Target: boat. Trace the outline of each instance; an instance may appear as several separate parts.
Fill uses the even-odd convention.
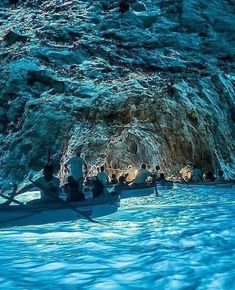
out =
[[[235,180],[229,180],[225,181],[212,181],[194,182],[178,181],[174,181],[174,184],[178,186],[199,187],[203,186],[216,187],[229,187],[227,188],[233,187],[231,188],[235,187]]]
[[[170,180],[165,180],[161,181],[157,181],[156,184],[157,190],[161,190],[159,191],[165,190],[169,190],[173,189],[174,185],[174,182]]]
[[[135,197],[139,197],[148,196],[154,193],[156,193],[156,188],[155,184],[150,184],[152,185],[146,185],[136,186],[138,185],[132,186],[120,187],[119,190],[119,192],[121,199],[126,198]],[[109,187],[105,187],[112,193],[114,193],[114,187],[112,186],[113,187],[107,186]]]
[[[82,201],[78,202],[69,203],[65,202],[57,202],[49,204],[36,203],[20,204],[0,207],[0,227],[22,226],[33,225],[38,225],[52,223],[69,221],[73,221],[79,219],[86,219],[90,221],[95,222],[93,219],[99,217],[115,213],[118,209],[120,203],[120,199],[119,195],[106,194],[96,198]]]

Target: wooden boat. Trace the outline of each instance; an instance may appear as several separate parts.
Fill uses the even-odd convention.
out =
[[[137,186],[138,185],[132,186],[120,187],[119,190],[119,192],[121,199],[126,198],[135,197],[139,197],[148,196],[154,193],[156,193],[156,186],[153,184],[149,185],[145,185]],[[108,186],[107,188],[110,192],[114,192],[114,187],[112,186],[113,187]]]
[[[119,195],[111,195],[107,194],[96,198],[79,202],[68,203],[64,202],[64,203],[57,202],[49,204],[33,203],[0,207],[0,227],[18,226],[35,225],[39,225],[43,224],[76,220],[81,218],[86,219],[93,221],[92,219],[114,213],[118,210],[120,199]]]
[[[226,181],[213,181],[195,182],[191,182],[175,181],[174,184],[178,186],[199,187],[203,186],[216,187],[235,187],[235,180],[230,180]]]

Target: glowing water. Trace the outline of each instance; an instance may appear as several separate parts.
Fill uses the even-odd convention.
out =
[[[142,199],[128,199],[121,202],[121,207],[119,212],[101,219],[105,225],[92,224],[83,221],[19,228],[2,229],[0,243],[1,252],[0,257],[0,289],[200,289],[235,289],[235,230],[234,226],[235,214],[235,206],[234,189],[214,189],[205,187],[200,189],[183,188],[161,193],[160,197],[153,196]]]

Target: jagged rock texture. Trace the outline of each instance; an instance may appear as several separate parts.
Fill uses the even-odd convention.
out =
[[[36,0],[10,5],[4,0],[0,5],[0,67],[0,156],[1,164],[0,175],[3,181],[10,180],[21,181],[30,169],[40,170],[47,160],[47,148],[51,147],[54,155],[53,162],[58,172],[60,165],[76,148],[80,147],[89,165],[100,165],[104,163],[110,167],[124,167],[132,163],[137,168],[142,161],[153,166],[158,163],[164,171],[174,174],[188,162],[196,163],[204,169],[222,167],[227,178],[234,178],[235,172],[234,142],[235,102],[234,92],[235,84],[235,2],[226,0],[130,1],[130,10],[124,13],[119,12],[118,1],[78,1],[42,1]]]

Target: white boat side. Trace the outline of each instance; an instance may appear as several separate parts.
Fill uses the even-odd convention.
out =
[[[120,197],[117,195],[108,195],[108,194],[97,198],[78,202],[74,202],[69,204],[74,208],[71,208],[67,205],[59,203],[43,204],[34,204],[18,205],[14,205],[6,207],[0,207],[0,227],[20,226],[33,225],[38,225],[50,223],[70,221],[76,220],[81,218],[85,218],[84,216],[95,218],[103,216],[117,212],[120,202]],[[76,208],[79,212],[74,209]]]
[[[120,188],[120,194],[122,200],[122,198],[139,197],[148,196],[154,193],[156,193],[156,189],[155,185],[150,185],[148,186],[135,186],[131,187]]]

